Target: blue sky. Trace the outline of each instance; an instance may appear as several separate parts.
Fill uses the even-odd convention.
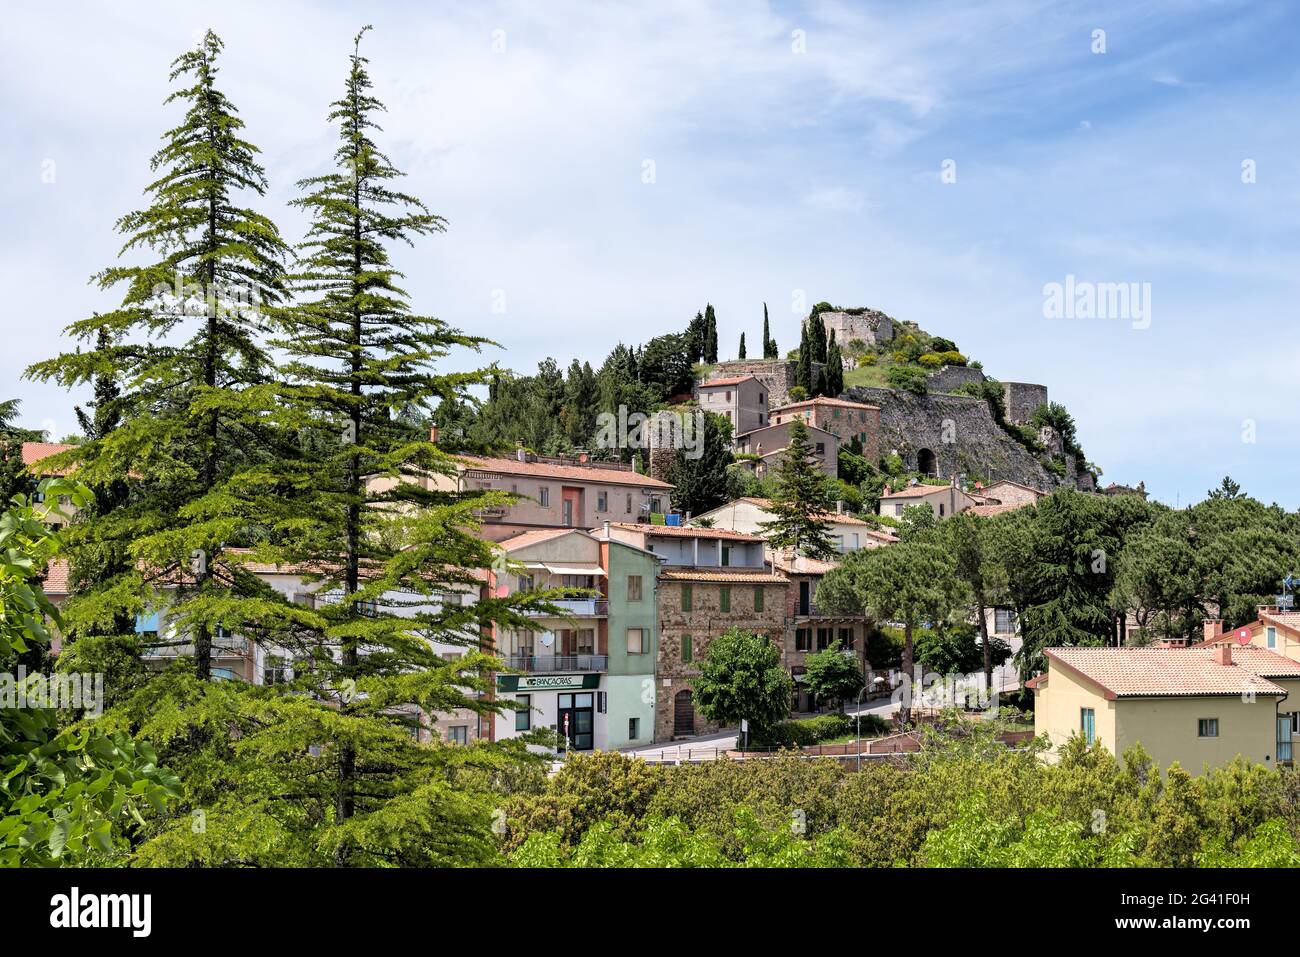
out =
[[[137,206],[159,135],[176,114],[163,108],[168,62],[212,25],[227,43],[222,80],[262,151],[272,189],[261,205],[295,241],[304,224],[287,206],[298,178],[321,171],[333,146],[324,110],[341,86],[352,36],[366,22],[376,27],[365,43],[378,93],[389,105],[383,142],[416,193],[450,221],[449,231],[399,255],[416,306],[504,344],[491,357],[524,372],[548,355],[599,362],[613,345],[679,329],[708,300],[716,306],[723,354],[733,355],[741,331],[757,342],[765,300],[782,350],[796,344],[798,321],[813,301],[872,306],[953,339],[997,378],[1044,383],[1075,414],[1083,446],[1111,482],[1138,482],[1169,504],[1187,504],[1230,473],[1254,496],[1300,507],[1300,337],[1295,336],[1300,260],[1300,14],[1283,3],[1138,3],[608,4],[227,3],[10,4],[0,47],[0,265],[3,299],[2,397],[22,397],[26,425],[71,432],[73,395],[19,378],[28,363],[53,353],[62,326],[109,304],[86,280],[116,255],[115,218]],[[1043,286],[1066,279],[1151,284],[1151,321],[1044,318]],[[940,180],[945,160],[955,162],[956,182]],[[1242,183],[1244,161],[1254,161],[1256,182]],[[1105,53],[1093,53],[1095,30],[1105,31]]]

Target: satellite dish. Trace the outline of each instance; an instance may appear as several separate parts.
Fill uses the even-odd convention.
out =
[[[1250,643],[1251,633],[1249,629],[1245,628],[1240,628],[1237,633],[1237,640],[1240,645],[1245,645]]]
[[[542,646],[548,648],[553,644],[554,638],[553,633],[549,632],[542,632],[540,636],[540,642]]]

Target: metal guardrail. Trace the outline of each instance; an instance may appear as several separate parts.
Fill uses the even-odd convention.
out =
[[[559,599],[549,602],[563,610],[565,614],[581,617],[603,617],[608,615],[609,602],[605,599]],[[529,612],[530,617],[555,617],[544,612],[533,611]]]

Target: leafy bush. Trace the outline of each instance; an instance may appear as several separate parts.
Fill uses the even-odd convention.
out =
[[[889,369],[887,380],[890,387],[920,395],[926,394],[928,386],[926,374],[923,369],[913,366],[894,366]]]

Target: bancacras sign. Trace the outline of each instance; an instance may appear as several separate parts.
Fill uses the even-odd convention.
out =
[[[509,692],[522,692],[556,690],[579,690],[599,687],[599,674],[580,674],[576,675],[499,675],[497,679],[498,691]]]

